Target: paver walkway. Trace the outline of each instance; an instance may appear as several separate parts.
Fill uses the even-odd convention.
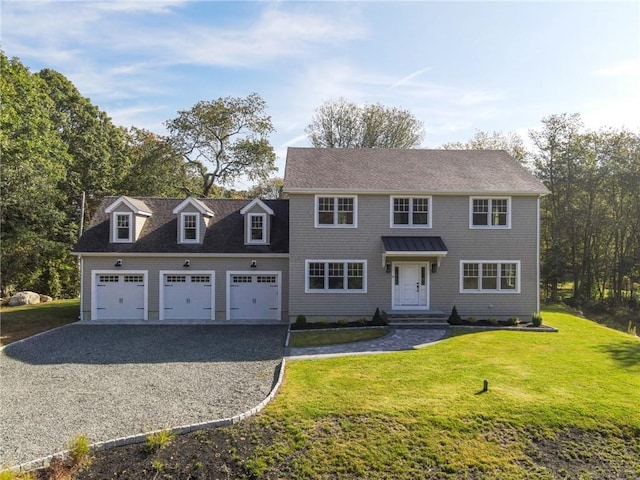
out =
[[[328,357],[355,355],[373,354],[415,349],[425,345],[439,341],[447,337],[449,333],[449,328],[435,328],[431,329],[394,329],[388,335],[376,339],[345,344],[299,348],[290,348],[287,353],[288,357],[292,359],[304,359]]]

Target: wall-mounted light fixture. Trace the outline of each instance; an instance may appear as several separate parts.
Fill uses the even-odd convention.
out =
[[[431,271],[434,275],[437,271],[438,267],[437,263],[432,263],[431,266]]]
[[[253,268],[257,268],[257,262],[256,260],[252,260],[250,264],[250,267]]]
[[[114,265],[116,267],[122,267],[123,263],[124,262],[120,259],[116,260],[116,261]]]
[[[190,267],[190,260],[185,260],[183,264],[183,267],[188,268]]]
[[[391,265],[390,263],[386,263],[385,267],[386,271],[386,273],[390,273],[391,271]]]

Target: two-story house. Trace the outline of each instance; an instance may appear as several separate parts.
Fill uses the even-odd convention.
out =
[[[370,317],[377,307],[388,312],[449,312],[454,304],[462,315],[502,318],[510,316],[526,317],[539,310],[539,200],[548,190],[516,161],[503,151],[481,151],[289,148],[284,188],[289,200],[173,199],[114,197],[104,199],[74,252],[81,258],[81,308],[83,321],[183,323],[195,322],[288,322],[303,314],[311,320]]]

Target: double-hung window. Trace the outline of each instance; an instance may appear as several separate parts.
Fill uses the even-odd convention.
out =
[[[132,241],[132,213],[120,213],[116,212],[114,215],[114,242],[126,243]]]
[[[508,197],[492,198],[484,197],[472,197],[470,200],[470,228],[511,228],[511,199]]]
[[[391,227],[395,227],[399,228],[406,227],[427,228],[431,227],[431,197],[391,197]]]
[[[191,213],[183,212],[181,215],[181,237],[180,239],[181,243],[199,243],[200,220],[198,213]]]
[[[357,197],[353,196],[315,196],[315,227],[357,227]]]
[[[352,292],[361,293],[366,293],[366,261],[350,260],[346,261],[340,260],[308,260],[306,263],[306,278],[305,293],[348,293]]]
[[[461,293],[519,293],[520,289],[519,281],[520,269],[520,261],[462,261],[460,265],[460,289]]]
[[[266,220],[266,214],[263,214],[248,214],[248,218],[247,221],[248,225],[247,234],[247,244],[263,244],[267,243],[266,228],[267,223]]]

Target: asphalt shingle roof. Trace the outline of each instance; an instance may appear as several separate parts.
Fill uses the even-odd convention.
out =
[[[244,220],[239,211],[251,200],[215,199],[199,199],[200,202],[215,214],[211,219],[202,244],[179,244],[177,240],[178,236],[178,216],[171,212],[185,199],[165,198],[135,198],[145,204],[152,213],[147,219],[138,240],[133,243],[110,243],[109,215],[104,210],[119,197],[105,197],[98,207],[91,221],[74,250],[78,253],[105,253],[109,252],[122,253],[288,253],[289,227],[288,223],[289,209],[287,200],[262,200],[275,212],[271,219],[271,245],[244,245]]]
[[[419,149],[360,149],[288,148],[284,186],[286,192],[322,191],[381,192],[416,192],[450,194],[492,194],[537,195],[549,193],[545,186],[511,156],[500,150],[441,150]]]

